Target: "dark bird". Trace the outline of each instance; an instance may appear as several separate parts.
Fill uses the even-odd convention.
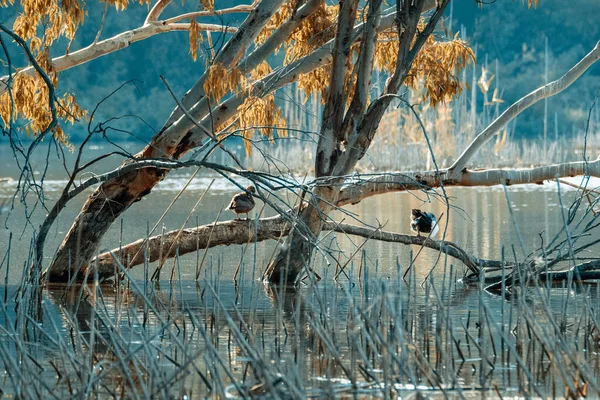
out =
[[[411,228],[419,237],[421,233],[430,234],[429,237],[432,238],[437,234],[439,229],[438,227],[437,220],[434,214],[428,212],[424,212],[418,209],[412,209],[412,213]]]
[[[242,214],[246,214],[246,219],[248,219],[248,213],[255,207],[255,202],[252,194],[256,193],[256,190],[254,186],[247,186],[246,191],[235,195],[232,199],[227,209],[231,210],[236,213],[238,217],[236,219],[240,220],[239,215]]]

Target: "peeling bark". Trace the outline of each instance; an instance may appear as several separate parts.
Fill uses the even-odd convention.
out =
[[[150,192],[154,186],[166,176],[169,170],[144,169],[133,171],[105,182],[89,197],[62,243],[52,263],[45,274],[50,281],[64,281],[86,269],[91,259],[96,253],[103,236],[115,220],[134,203]],[[135,159],[154,158],[180,158],[189,148],[190,129],[195,125],[187,116],[181,116],[171,123],[167,123],[146,148],[136,155]],[[237,55],[247,44],[248,40],[252,41],[284,0],[263,0],[241,25],[237,33],[228,43],[218,57],[227,68],[237,60]],[[171,115],[170,120],[181,112],[178,107]],[[197,87],[204,78],[205,73],[194,86]],[[188,92],[187,101],[191,101]]]
[[[197,251],[222,245],[228,245],[252,243],[271,239],[276,240],[289,234],[291,227],[289,221],[281,216],[260,219],[255,227],[254,221],[244,221],[234,220],[201,226],[196,228],[170,231],[164,234],[151,237],[147,240],[143,239],[99,255],[91,264],[96,265],[99,278],[104,279],[112,277],[115,270],[115,259],[122,260],[123,265],[128,268],[143,264],[145,255],[148,262],[153,262],[168,258],[172,258],[179,254],[180,256]],[[354,235],[376,240],[407,245],[421,246],[446,253],[460,261],[473,273],[477,273],[481,267],[488,268],[501,268],[501,261],[480,259],[470,255],[454,243],[447,241],[437,241],[421,236],[414,236],[334,222],[327,222],[320,225],[322,231],[335,231],[343,234]],[[279,275],[281,271],[274,271],[284,281],[287,276]]]

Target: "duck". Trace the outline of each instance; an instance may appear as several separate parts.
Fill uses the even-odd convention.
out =
[[[429,238],[432,238],[438,233],[439,229],[436,217],[433,213],[424,212],[419,209],[412,209],[411,230],[417,233],[418,237],[422,233],[429,234]]]
[[[247,187],[245,192],[237,193],[239,194],[234,195],[227,209],[235,212],[237,217],[236,220],[242,220],[239,217],[240,214],[246,214],[246,219],[248,219],[248,213],[253,209],[255,205],[255,201],[252,195],[256,193],[255,187],[251,185]]]

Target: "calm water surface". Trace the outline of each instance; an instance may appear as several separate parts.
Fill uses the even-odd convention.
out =
[[[40,360],[60,359],[56,338],[71,336],[75,326],[89,341],[92,324],[99,331],[94,337],[94,358],[113,358],[115,351],[108,332],[120,331],[130,346],[147,342],[157,349],[140,351],[140,360],[148,357],[167,374],[188,361],[181,353],[198,354],[189,368],[191,376],[182,380],[178,392],[170,395],[220,395],[217,387],[210,392],[197,370],[214,379],[229,383],[221,388],[233,396],[238,396],[230,378],[247,379],[248,357],[243,343],[236,342],[229,314],[251,335],[253,345],[265,360],[271,360],[281,375],[313,391],[315,396],[340,395],[357,380],[386,373],[386,364],[377,360],[386,358],[370,347],[367,331],[395,321],[403,328],[403,337],[412,339],[447,386],[461,385],[477,394],[498,384],[508,394],[516,394],[520,387],[517,362],[513,359],[495,361],[491,369],[482,354],[496,354],[495,346],[501,346],[502,334],[516,328],[511,317],[514,304],[458,282],[467,270],[461,263],[424,248],[414,262],[415,271],[408,285],[400,281],[398,272],[407,267],[419,248],[369,240],[336,283],[332,279],[336,263],[343,265],[366,239],[338,234],[322,234],[322,250],[316,257],[314,268],[324,279],[315,286],[305,285],[297,292],[283,293],[266,289],[258,281],[275,248],[274,241],[209,249],[204,261],[199,285],[193,280],[204,253],[183,255],[178,263],[166,263],[167,268],[175,267],[176,284],[164,281],[158,286],[144,282],[144,266],[135,267],[129,272],[135,284],[124,283],[121,288],[103,287],[93,297],[76,288],[51,287],[43,292],[44,323],[49,332],[37,342]],[[383,225],[386,231],[409,233],[410,209],[420,208],[443,216],[440,232],[447,231],[445,237],[481,259],[500,259],[502,253],[524,257],[517,231],[522,236],[525,253],[533,251],[563,226],[559,195],[555,183],[507,188],[513,214],[511,218],[504,188],[448,188],[452,209],[448,215],[444,203],[423,193],[395,193],[369,198],[334,216],[336,220],[357,224],[356,218],[372,226]],[[201,170],[154,233],[178,229],[189,218],[186,228],[213,222],[237,190],[232,183]],[[194,171],[178,171],[154,189],[153,193],[131,207],[106,235],[101,249],[111,249],[146,236]],[[30,246],[32,227],[41,223],[44,212],[39,204],[27,223],[23,207],[17,204],[0,230],[0,258],[7,252],[11,232],[10,269],[3,264],[0,275],[7,274],[8,291],[12,294],[20,281]],[[88,194],[89,190],[72,201],[56,222],[45,246],[48,263]],[[559,314],[580,309],[598,297],[595,285],[586,292],[566,294],[574,299],[565,305],[565,293],[560,287],[548,291],[548,305]],[[52,164],[44,183],[49,208],[66,182],[64,170]],[[57,379],[56,369],[45,366],[40,373],[49,386],[66,395],[71,394],[65,382]],[[17,178],[18,174],[7,147],[0,146],[1,176]],[[416,376],[413,381],[398,382],[397,393],[410,393],[416,383],[430,387],[432,377]],[[0,185],[0,198],[9,198],[17,186],[15,181]],[[572,188],[561,187],[563,204],[570,205],[577,194]],[[6,326],[14,324],[16,317],[10,303],[3,310]],[[274,215],[274,211],[260,203],[250,217]],[[475,322],[494,327],[487,338],[475,329]],[[123,377],[111,376],[111,383],[120,388],[128,386]],[[195,212],[191,209],[212,181],[212,186]],[[179,348],[173,326],[184,331]],[[110,162],[97,167],[96,174],[108,170]],[[234,214],[224,211],[219,220],[230,220]],[[432,279],[422,286],[423,279],[433,268]],[[241,270],[236,286],[232,280],[237,267]],[[332,347],[341,361],[331,362]],[[165,329],[165,319],[179,321]],[[110,396],[110,390],[94,386],[98,391]],[[90,148],[90,154],[100,154],[101,148]],[[395,343],[396,352],[408,343]],[[594,255],[594,247],[581,256]],[[434,390],[433,397],[448,395]],[[364,321],[376,321],[370,329]],[[155,334],[171,332],[162,339]],[[467,352],[464,345],[475,340]],[[196,324],[205,327],[202,336]],[[144,295],[152,305],[140,300]],[[215,368],[216,358],[223,363]],[[249,182],[237,180],[243,187]],[[460,367],[453,363],[460,358]]]

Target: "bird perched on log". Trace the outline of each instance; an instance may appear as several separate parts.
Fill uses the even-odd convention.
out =
[[[237,214],[237,220],[242,220],[239,217],[240,214],[246,214],[246,219],[248,219],[248,213],[254,208],[255,204],[253,194],[257,192],[254,186],[247,186],[246,191],[235,195],[232,199],[227,209],[231,210]]]
[[[428,237],[432,238],[437,234],[439,230],[437,220],[434,214],[428,212],[424,212],[418,209],[412,209],[411,229],[416,232],[419,237],[421,233],[431,234]]]

